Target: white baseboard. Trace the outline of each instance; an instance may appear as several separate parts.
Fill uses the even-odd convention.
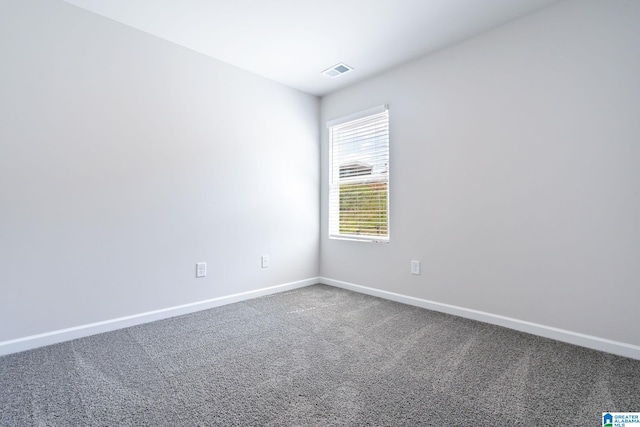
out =
[[[407,304],[431,310],[450,314],[487,323],[501,326],[527,333],[609,353],[640,360],[640,346],[574,332],[507,317],[480,311],[422,299],[386,291],[341,281],[320,277],[320,283]]]
[[[318,277],[303,280],[235,294],[158,310],[74,327],[25,337],[6,341],[0,343],[0,356],[58,343],[110,331],[168,318],[225,305],[267,295],[291,290],[319,283]]]
[[[523,332],[630,358],[640,360],[640,346],[620,342],[533,323],[480,311],[422,299],[323,277],[316,277],[303,280],[182,305],[75,327],[0,342],[0,356],[84,337],[190,313],[276,293],[283,292],[319,283],[374,296],[419,307],[505,327]]]

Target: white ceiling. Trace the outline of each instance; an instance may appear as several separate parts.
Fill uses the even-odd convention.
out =
[[[107,0],[64,0],[67,2],[257,74],[311,94],[320,96],[413,59],[458,42],[559,1],[555,0]],[[340,62],[350,65],[355,70],[334,79],[324,76],[320,72]]]

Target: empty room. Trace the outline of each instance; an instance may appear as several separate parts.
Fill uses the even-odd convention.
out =
[[[524,425],[609,426],[640,425],[640,1],[634,0],[84,0],[0,0],[0,426],[444,426]]]

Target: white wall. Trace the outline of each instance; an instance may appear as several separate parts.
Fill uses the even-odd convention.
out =
[[[0,4],[0,322],[0,342],[310,278],[318,276],[319,202],[318,99],[58,1],[40,0],[3,0]],[[208,277],[195,280],[195,262],[208,261]],[[260,269],[260,255],[271,255],[271,269]]]
[[[640,3],[633,1],[567,1],[322,99],[322,159],[319,172],[317,99],[66,4],[44,0],[2,0],[0,8],[0,342],[311,278],[320,274],[328,278],[632,344],[640,345],[640,261],[640,171],[640,84]],[[324,121],[384,103],[391,105],[391,244],[372,244],[327,240],[327,136]],[[208,261],[209,277],[194,279],[194,262]],[[409,275],[409,260],[422,260],[423,275]],[[259,256],[271,254],[271,269],[259,269]]]
[[[374,244],[327,239],[327,158],[328,134],[322,126],[321,274],[327,278],[601,338],[640,346],[640,56],[640,1],[569,0],[321,99],[322,122],[387,102],[390,107],[391,157],[391,244]],[[422,260],[422,276],[410,276],[410,259]]]

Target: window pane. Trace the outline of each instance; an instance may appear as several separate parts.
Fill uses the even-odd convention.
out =
[[[388,113],[386,108],[380,108],[374,114],[334,126],[330,128],[330,183],[329,206],[329,237],[340,238],[355,238],[359,240],[388,240],[389,233],[388,218],[389,183],[389,142]]]

